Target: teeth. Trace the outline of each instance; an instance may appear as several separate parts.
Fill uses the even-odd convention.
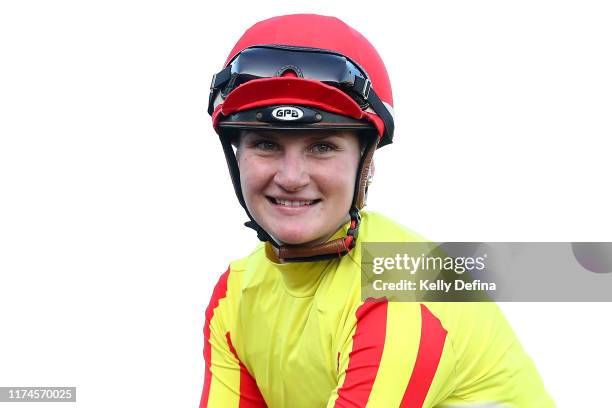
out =
[[[287,206],[296,206],[311,205],[313,202],[313,200],[305,201],[291,201],[287,200],[275,199],[275,202],[280,205]]]

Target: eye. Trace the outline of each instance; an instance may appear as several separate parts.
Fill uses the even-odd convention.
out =
[[[271,141],[263,140],[257,142],[252,146],[257,149],[263,151],[271,151],[278,150],[279,146],[275,143]]]
[[[318,143],[312,146],[312,151],[315,153],[322,154],[331,152],[337,150],[335,146],[331,144],[327,143]]]

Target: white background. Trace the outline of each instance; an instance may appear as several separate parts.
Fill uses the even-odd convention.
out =
[[[612,100],[611,11],[607,1],[436,1],[408,2],[310,1],[306,2],[104,1],[5,1],[0,4],[0,386],[78,386],[78,407],[197,407],[203,379],[203,316],[213,285],[230,260],[246,253],[257,243],[254,233],[240,225],[246,219],[235,198],[218,141],[204,112],[211,75],[219,70],[233,44],[250,24],[274,15],[305,11],[338,16],[368,37],[385,60],[394,86],[397,142],[377,153],[377,174],[370,193],[369,209],[379,210],[434,241],[611,241],[610,150]],[[502,304],[523,344],[536,363],[548,389],[560,407],[601,406],[609,402],[612,333],[609,327],[612,304]]]

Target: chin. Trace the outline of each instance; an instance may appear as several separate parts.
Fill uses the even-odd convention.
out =
[[[301,228],[276,228],[278,229],[273,229],[272,234],[275,238],[283,244],[298,245],[308,243],[317,240],[317,238],[321,238],[313,231],[308,231]]]

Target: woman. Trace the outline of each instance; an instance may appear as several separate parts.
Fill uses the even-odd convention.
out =
[[[364,37],[338,19],[314,15],[289,15],[263,21],[248,29],[231,52],[224,69],[215,75],[211,88],[209,112],[222,143],[238,199],[251,220],[246,225],[256,230],[261,243],[248,257],[232,262],[217,284],[206,312],[204,357],[207,369],[200,407],[394,407],[483,406],[553,407],[530,358],[525,353],[494,303],[428,303],[361,300],[361,247],[358,242],[419,242],[418,236],[379,214],[363,211],[368,181],[373,173],[372,158],[376,148],[391,143],[393,136],[392,93],[386,70],[376,50]]]

